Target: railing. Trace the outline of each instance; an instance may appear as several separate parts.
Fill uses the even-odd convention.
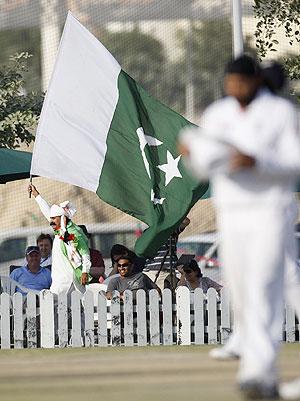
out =
[[[152,290],[147,294],[142,290],[138,290],[134,300],[132,291],[125,291],[123,301],[120,301],[119,294],[115,292],[112,301],[107,301],[104,292],[99,292],[96,296],[89,290],[83,296],[75,290],[68,299],[67,294],[61,294],[57,300],[49,290],[43,291],[38,296],[30,293],[25,300],[19,292],[11,296],[7,293],[2,293],[0,297],[0,312],[1,318],[0,325],[1,348],[34,348],[41,347],[45,348],[64,347],[125,346],[166,345],[212,344],[223,343],[228,337],[232,329],[232,315],[230,311],[230,304],[227,290],[223,289],[220,298],[214,289],[209,289],[206,297],[200,288],[191,293],[186,287],[180,287],[176,292],[176,298],[173,303],[171,291],[167,289],[163,291],[161,299],[156,290]],[[299,341],[299,326],[293,311],[287,306],[285,315],[283,331],[283,340],[290,342]]]

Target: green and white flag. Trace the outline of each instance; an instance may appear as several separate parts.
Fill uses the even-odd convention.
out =
[[[190,124],[187,120],[152,97],[129,76],[123,71],[118,63],[104,46],[83,26],[69,13],[65,25],[54,69],[41,114],[36,136],[32,160],[31,174],[46,177],[75,185],[94,192],[103,200],[146,223],[149,227],[137,241],[136,252],[147,256],[153,255],[159,247],[179,224],[196,201],[204,195],[208,185],[199,185],[185,170],[181,158],[176,149],[177,136],[182,127]]]

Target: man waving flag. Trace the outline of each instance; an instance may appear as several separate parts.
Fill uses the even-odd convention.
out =
[[[62,181],[93,191],[103,200],[146,223],[149,227],[137,241],[136,252],[147,256],[152,256],[174,229],[178,226],[195,202],[204,195],[207,189],[206,183],[200,186],[185,170],[176,148],[177,135],[182,128],[191,123],[152,97],[121,69],[120,65],[99,41],[69,13],[63,33],[54,69],[42,111],[36,137],[32,161],[31,174]]]

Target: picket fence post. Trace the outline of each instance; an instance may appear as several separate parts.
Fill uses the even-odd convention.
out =
[[[207,300],[208,322],[208,343],[211,344],[217,344],[218,340],[217,335],[217,293],[215,289],[211,288],[209,288],[207,292]]]
[[[82,313],[81,300],[82,296],[80,292],[78,291],[73,291],[71,294],[71,313],[72,319],[71,340],[71,346],[74,347],[80,347],[83,345],[82,336],[82,317],[83,317]]]
[[[53,294],[48,290],[44,290],[40,292],[40,318],[41,322],[40,326],[41,338],[41,348],[53,348],[55,344],[54,327],[54,311]]]
[[[100,291],[98,294],[97,305],[98,327],[98,345],[106,347],[108,345],[107,330],[108,329],[107,324],[107,318],[108,314],[107,309],[107,299],[104,293],[105,292]]]
[[[149,292],[149,301],[150,323],[150,345],[159,345],[160,343],[160,322],[159,299],[159,295],[157,290],[152,288]]]
[[[173,312],[172,297],[172,293],[170,289],[167,288],[163,290],[162,295],[162,307],[163,329],[163,339],[162,344],[165,345],[172,345],[173,343]]]
[[[7,293],[2,293],[0,297],[0,302],[1,324],[1,348],[4,349],[9,349],[11,346],[10,335],[11,331],[10,318],[10,302],[11,304],[10,295]]]
[[[147,309],[146,300],[146,295],[144,290],[140,289],[139,289],[136,294],[137,300],[137,307],[136,305],[137,311],[137,338],[138,346],[143,346],[147,345],[147,328],[146,313]]]
[[[40,330],[39,333],[38,333],[37,326],[37,308],[36,304],[37,296],[33,293],[28,293],[26,299],[27,305],[26,309],[27,325],[27,344],[28,348],[37,348],[38,346],[38,334],[39,334],[40,337]]]
[[[21,293],[20,292],[16,292],[13,296],[12,298],[13,302],[13,324],[14,328],[13,332],[14,338],[14,347],[15,349],[19,349],[24,347],[24,336],[23,332],[24,330],[23,309],[23,297]]]
[[[194,302],[193,306],[194,310],[194,343],[197,344],[204,344],[205,339],[204,335],[205,331],[204,318],[204,303],[205,301],[203,292],[201,288],[196,288],[194,294]]]
[[[68,335],[69,337],[68,328],[68,296],[66,292],[63,292],[58,295],[57,315],[58,326],[57,330],[58,340],[58,344],[60,348],[64,348],[68,346]]]
[[[134,329],[133,324],[134,326],[133,319],[133,295],[131,291],[127,290],[124,293],[124,345],[127,346],[133,346],[134,344]]]
[[[191,330],[190,307],[190,292],[188,288],[184,286],[180,286],[176,291],[176,295],[177,317],[177,345],[191,345]]]
[[[285,312],[285,317],[286,325],[285,323],[286,338],[286,342],[288,343],[292,343],[296,341],[296,325],[295,312],[293,308],[292,308],[288,305],[286,305]]]
[[[93,347],[94,345],[94,296],[92,292],[92,291],[87,290],[89,291],[86,291],[83,297],[84,315],[84,343],[85,347]]]
[[[120,295],[118,291],[114,291],[112,296],[111,303],[111,309],[110,307],[111,315],[111,345],[113,346],[117,346],[121,345],[121,318],[120,299]]]
[[[231,333],[231,312],[230,305],[229,290],[226,288],[222,288],[221,293],[220,302],[221,300],[221,329],[220,327],[221,335],[221,344],[224,344],[228,339]]]

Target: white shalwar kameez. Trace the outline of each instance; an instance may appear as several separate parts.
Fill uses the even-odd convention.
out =
[[[52,284],[50,290],[52,293],[57,295],[64,292],[69,293],[75,289],[83,293],[85,292],[85,287],[78,282],[75,276],[74,270],[72,270],[69,260],[65,257],[61,249],[61,242],[60,235],[56,234],[54,238],[52,250],[52,269],[51,267]],[[50,221],[50,207],[46,201],[39,195],[35,199],[39,206],[41,211],[48,221]],[[86,264],[90,264],[89,259]]]
[[[221,235],[220,254],[226,282],[230,290],[235,314],[235,327],[241,338],[240,350],[241,360],[238,378],[240,382],[253,380],[272,385],[278,379],[275,364],[279,334],[282,328],[282,321],[284,266],[287,249],[286,241],[293,237],[291,220],[288,212],[294,205],[293,193],[297,176],[300,174],[300,142],[297,111],[289,101],[274,95],[266,90],[261,90],[253,101],[243,110],[235,98],[228,97],[213,103],[204,113],[201,125],[206,136],[219,142],[229,144],[256,159],[256,164],[254,168],[232,173],[228,173],[228,164],[224,163],[226,156],[224,152],[206,160],[205,147],[201,146],[201,132],[186,131],[181,140],[190,148],[190,163],[194,171],[200,168],[200,176],[206,176],[211,179],[213,195],[216,206],[218,226]],[[288,250],[290,260],[294,259],[292,246]],[[223,159],[221,163],[216,163],[218,158]]]

